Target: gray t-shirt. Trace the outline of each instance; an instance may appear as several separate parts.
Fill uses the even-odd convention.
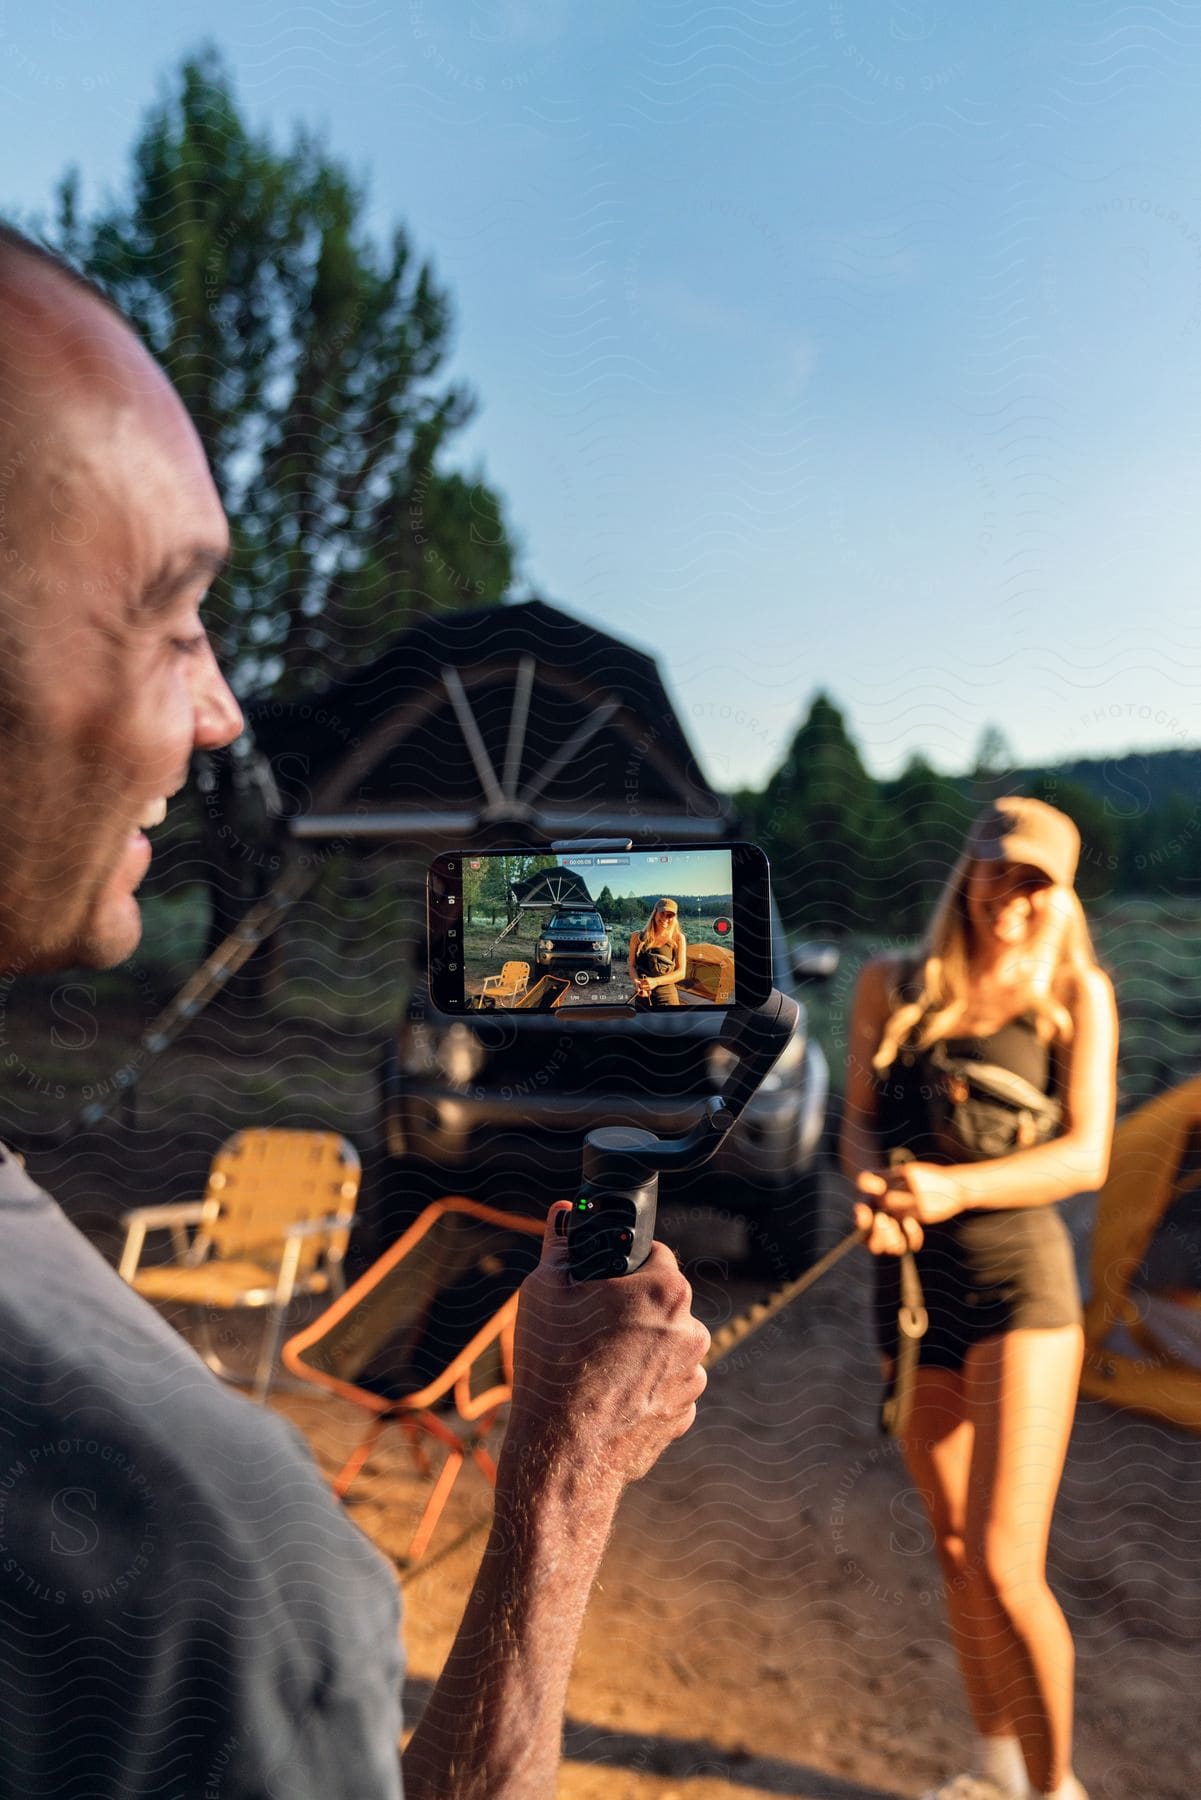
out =
[[[224,1388],[172,1329],[130,1289],[7,1152],[0,1151],[0,1796],[83,1800],[401,1800],[399,1598],[391,1568],[332,1498],[301,1438],[277,1416]]]

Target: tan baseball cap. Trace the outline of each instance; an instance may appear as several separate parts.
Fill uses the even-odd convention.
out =
[[[678,907],[677,903],[674,899],[666,898],[661,898],[657,903],[656,910],[665,912],[669,912],[674,915],[678,913]]]
[[[1049,876],[1057,885],[1072,886],[1081,848],[1080,833],[1071,819],[1057,809],[1034,798],[1018,796],[999,797],[974,823],[968,841],[967,850],[974,858],[1031,865]]]

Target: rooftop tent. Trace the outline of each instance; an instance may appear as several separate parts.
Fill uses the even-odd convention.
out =
[[[542,601],[427,617],[394,642],[380,658],[324,691],[290,702],[252,701],[245,710],[258,747],[270,763],[293,837],[399,840],[433,851],[460,842],[548,841],[559,836],[661,836],[719,840],[728,833],[728,809],[701,773],[652,657]]]
[[[1121,1120],[1115,1133],[1109,1176],[1100,1195],[1092,1251],[1092,1290],[1085,1316],[1086,1356],[1081,1388],[1086,1394],[1201,1432],[1201,1080],[1199,1076],[1161,1095]]]
[[[593,909],[595,905],[585,881],[576,871],[560,866],[535,872],[513,883],[510,890],[514,903],[523,910],[533,909],[542,910],[562,906],[575,906]]]

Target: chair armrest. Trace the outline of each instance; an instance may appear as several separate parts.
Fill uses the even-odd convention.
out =
[[[202,1200],[149,1206],[134,1209],[122,1215],[122,1223],[128,1227],[133,1221],[140,1221],[147,1229],[168,1228],[174,1224],[186,1224],[199,1223],[203,1219],[206,1202]]]
[[[202,1200],[136,1208],[123,1215],[123,1223],[126,1227],[126,1236],[118,1271],[123,1280],[131,1283],[138,1267],[146,1235],[149,1230],[164,1229],[171,1231],[177,1256],[182,1260],[189,1247],[184,1227],[204,1222],[209,1203]]]
[[[345,1253],[349,1236],[355,1217],[354,1213],[340,1213],[315,1220],[298,1221],[286,1227],[284,1249],[277,1277],[276,1304],[285,1307],[290,1303],[294,1290],[303,1239],[317,1235],[324,1235],[334,1238],[341,1234],[341,1243],[331,1243],[326,1247],[325,1256],[327,1265],[340,1263]]]
[[[355,1221],[355,1213],[340,1213],[320,1219],[297,1222],[286,1227],[285,1236],[298,1238],[315,1235],[319,1233],[330,1233],[351,1228]]]

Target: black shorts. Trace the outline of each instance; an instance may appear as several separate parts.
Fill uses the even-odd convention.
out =
[[[1082,1313],[1071,1240],[1059,1215],[1051,1207],[969,1212],[945,1224],[926,1228],[923,1246],[915,1255],[929,1326],[920,1343],[918,1365],[962,1371],[967,1351],[982,1340],[1020,1329],[1046,1329],[1081,1323]],[[898,1258],[877,1256],[875,1304],[877,1341],[884,1356],[896,1357],[901,1269]]]

